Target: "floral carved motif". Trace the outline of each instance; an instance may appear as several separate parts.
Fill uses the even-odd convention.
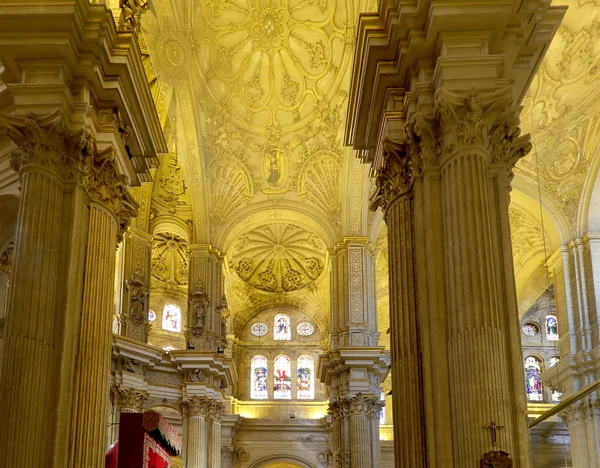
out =
[[[10,162],[12,168],[17,172],[23,167],[30,164],[44,167],[65,180],[73,180],[83,173],[85,162],[91,159],[95,151],[95,143],[93,137],[86,131],[73,132],[68,129],[63,119],[56,113],[41,117],[30,112],[24,116],[0,116],[0,134],[4,133],[17,145],[18,150],[12,152]]]
[[[511,171],[515,164],[530,151],[532,146],[529,140],[529,136],[521,136],[519,114],[521,109],[512,105],[512,88],[508,87],[495,92],[476,94],[466,97],[441,89],[436,94],[436,115],[439,121],[439,131],[441,150],[444,157],[448,157],[456,151],[464,147],[475,146],[483,148],[489,152],[491,159],[490,164],[504,166]]]
[[[217,401],[202,397],[197,396],[193,396],[181,403],[185,408],[189,417],[199,416],[219,423],[225,411],[223,404]]]
[[[126,388],[118,386],[113,386],[111,390],[114,406],[120,409],[130,409],[140,413],[144,411],[146,402],[148,395],[133,389]]]
[[[377,189],[373,194],[370,201],[371,210],[375,210],[381,207],[385,210],[399,197],[408,194],[412,187],[414,180],[414,175],[413,160],[408,153],[406,144],[401,143],[390,140],[385,140],[383,144],[383,163],[381,168],[376,171],[376,183]]]

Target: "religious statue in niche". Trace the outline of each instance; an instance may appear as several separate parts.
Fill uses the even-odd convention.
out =
[[[288,190],[282,187],[286,176],[286,156],[284,150],[278,146],[272,145],[265,148],[263,156],[263,170],[265,179],[268,184],[268,188],[262,191],[266,194],[274,194],[284,193]]]

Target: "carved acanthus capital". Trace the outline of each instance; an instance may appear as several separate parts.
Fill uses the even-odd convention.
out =
[[[0,134],[6,134],[19,148],[10,154],[10,165],[17,173],[23,166],[34,165],[44,167],[64,180],[76,180],[83,172],[86,161],[92,158],[94,150],[94,140],[89,132],[82,130],[73,132],[69,130],[64,120],[57,112],[46,116],[40,117],[30,112],[24,116],[14,116],[0,115]]]
[[[146,393],[135,390],[136,389],[125,388],[118,386],[113,386],[111,390],[114,406],[120,410],[127,409],[135,411],[140,413],[144,412],[146,403],[148,396]]]
[[[531,150],[531,144],[528,136],[520,136],[520,122],[519,115],[521,108],[512,106],[513,95],[512,88],[508,87],[491,93],[475,93],[466,97],[441,89],[437,93],[435,107],[440,126],[440,143],[443,154],[446,158],[461,148],[472,146],[484,148],[490,155],[490,164],[504,166],[511,171],[515,164]]]
[[[589,397],[577,403],[569,406],[559,413],[559,417],[563,420],[568,427],[572,424],[582,421],[600,419],[600,401]]]
[[[229,462],[233,462],[237,453],[237,449],[233,447],[224,446],[222,447],[221,448],[221,457],[223,461]]]
[[[95,157],[87,160],[85,171],[85,178],[84,185],[91,199],[106,206],[115,216],[119,225],[117,236],[120,243],[128,226],[131,218],[137,216],[137,204],[127,189],[127,181],[126,177],[118,172],[115,162],[114,150],[110,149],[102,153],[95,152]]]
[[[193,396],[182,402],[182,408],[184,407],[189,417],[202,417],[219,423],[225,411],[223,404],[217,401],[198,396]]]
[[[376,182],[377,190],[371,198],[370,203],[371,210],[375,210],[381,207],[385,210],[399,197],[406,194],[411,190],[414,180],[414,169],[412,159],[408,153],[406,144],[386,139],[383,143],[383,153],[384,157],[382,167],[376,171]]]
[[[199,289],[189,294],[189,302],[190,306],[192,323],[191,329],[193,336],[200,336],[204,333],[206,314],[207,316],[208,309],[210,302],[209,297],[203,289]]]
[[[381,409],[383,404],[377,397],[369,396],[359,393],[352,397],[347,397],[347,413],[349,417],[360,415],[368,417],[372,419],[377,418]]]

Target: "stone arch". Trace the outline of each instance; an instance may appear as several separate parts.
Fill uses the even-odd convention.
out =
[[[249,468],[316,468],[316,465],[310,463],[302,458],[290,455],[274,455],[265,457],[251,465]]]

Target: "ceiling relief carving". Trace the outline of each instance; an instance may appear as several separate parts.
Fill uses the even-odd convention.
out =
[[[152,279],[173,286],[184,286],[188,284],[189,270],[189,263],[187,249],[187,244],[184,239],[174,234],[168,233],[156,234],[153,240],[151,273]]]
[[[550,196],[565,217],[570,226],[572,236],[577,235],[578,211],[591,161],[597,152],[598,119],[600,106],[598,81],[600,77],[600,2],[596,0],[565,0],[557,3],[568,4],[569,8],[523,103],[522,123],[523,133],[533,133],[534,150],[517,164],[516,172],[527,179],[535,186],[538,182],[538,170],[541,189]]]
[[[353,58],[354,27],[358,12],[354,1],[342,0],[218,0],[179,3],[174,0],[153,3],[143,20],[144,43],[152,62],[149,72],[155,81],[157,107],[164,110],[172,100],[177,104],[171,112],[184,117],[177,133],[182,133],[187,149],[183,169],[189,178],[193,202],[195,234],[206,229],[205,221],[195,219],[208,213],[210,228],[206,232],[214,238],[236,211],[251,203],[284,200],[303,202],[340,233],[343,191],[339,184],[343,158],[342,127],[346,106],[350,66]],[[205,194],[208,208],[195,207],[202,202],[199,187],[208,186]]]
[[[513,251],[513,259],[515,270],[517,276],[522,267],[530,260],[534,257],[538,257],[536,261],[539,263],[543,261],[544,247],[544,237],[540,223],[524,210],[511,203],[509,207],[509,217],[511,229],[511,236]],[[551,251],[546,241],[546,250],[549,256]],[[541,260],[538,255],[542,255]]]
[[[318,279],[324,268],[326,251],[324,242],[315,234],[292,224],[276,223],[251,230],[239,238],[234,247],[232,258],[233,269],[239,278],[249,285],[259,290],[274,293],[282,293],[300,290],[313,283]]]

